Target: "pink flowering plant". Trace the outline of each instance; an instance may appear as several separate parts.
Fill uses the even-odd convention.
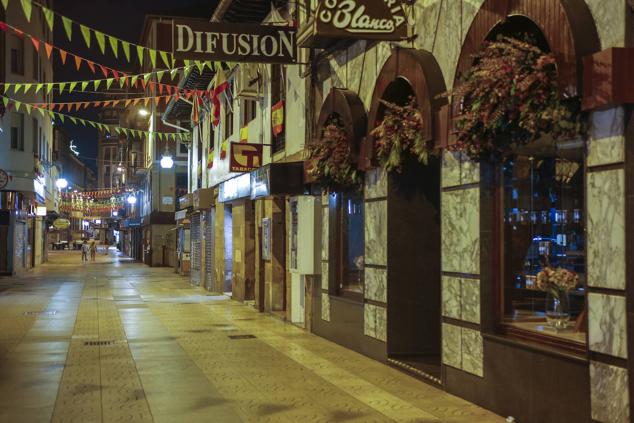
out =
[[[548,266],[539,272],[536,279],[537,285],[541,290],[551,293],[555,298],[560,298],[562,294],[564,294],[574,289],[579,284],[579,276],[574,272],[561,267],[555,268]]]

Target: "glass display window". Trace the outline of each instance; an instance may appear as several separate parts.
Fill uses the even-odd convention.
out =
[[[364,223],[364,201],[362,191],[351,191],[337,194],[337,237],[337,251],[338,257],[337,286],[339,295],[362,299],[364,284],[364,258],[365,246]]]
[[[520,149],[502,164],[503,198],[502,272],[503,324],[512,329],[524,331],[540,336],[554,337],[565,343],[585,343],[586,300],[585,285],[585,241],[583,142],[576,140],[548,146],[543,141]]]

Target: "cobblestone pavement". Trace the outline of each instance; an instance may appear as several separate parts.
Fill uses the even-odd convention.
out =
[[[21,278],[0,278],[0,422],[239,422],[371,422],[394,421],[425,422],[503,422],[500,417],[386,366],[244,305],[190,286],[187,279],[174,274],[171,269],[151,268],[120,258],[111,250],[109,255],[99,255],[96,263],[82,264],[77,252],[50,252],[50,262]]]

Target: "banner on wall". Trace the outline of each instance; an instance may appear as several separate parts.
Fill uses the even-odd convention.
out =
[[[263,145],[259,144],[235,143],[231,143],[230,162],[230,172],[249,172],[262,166],[263,150]]]

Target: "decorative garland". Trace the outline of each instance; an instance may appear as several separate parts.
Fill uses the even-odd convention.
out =
[[[498,41],[488,42],[482,50],[474,56],[474,64],[451,95],[455,101],[462,101],[462,109],[455,121],[457,141],[450,149],[464,152],[473,160],[499,160],[510,153],[514,145],[524,145],[536,140],[546,133],[556,138],[573,138],[583,134],[585,128],[580,119],[580,108],[578,99],[567,98],[558,85],[555,56],[551,53],[545,53],[530,42],[502,36]]]
[[[369,134],[374,137],[377,157],[381,166],[388,172],[395,171],[401,174],[404,163],[409,155],[419,162],[426,165],[432,149],[428,142],[423,138],[423,118],[414,98],[411,96],[406,106],[399,106],[393,103],[381,100],[386,107],[384,118],[375,129]]]
[[[307,172],[309,176],[320,182],[327,192],[347,190],[345,189],[356,188],[362,183],[361,176],[355,166],[353,158],[352,151],[342,124],[338,119],[332,119],[330,122],[326,123],[321,140],[319,142],[309,146],[309,152]]]

